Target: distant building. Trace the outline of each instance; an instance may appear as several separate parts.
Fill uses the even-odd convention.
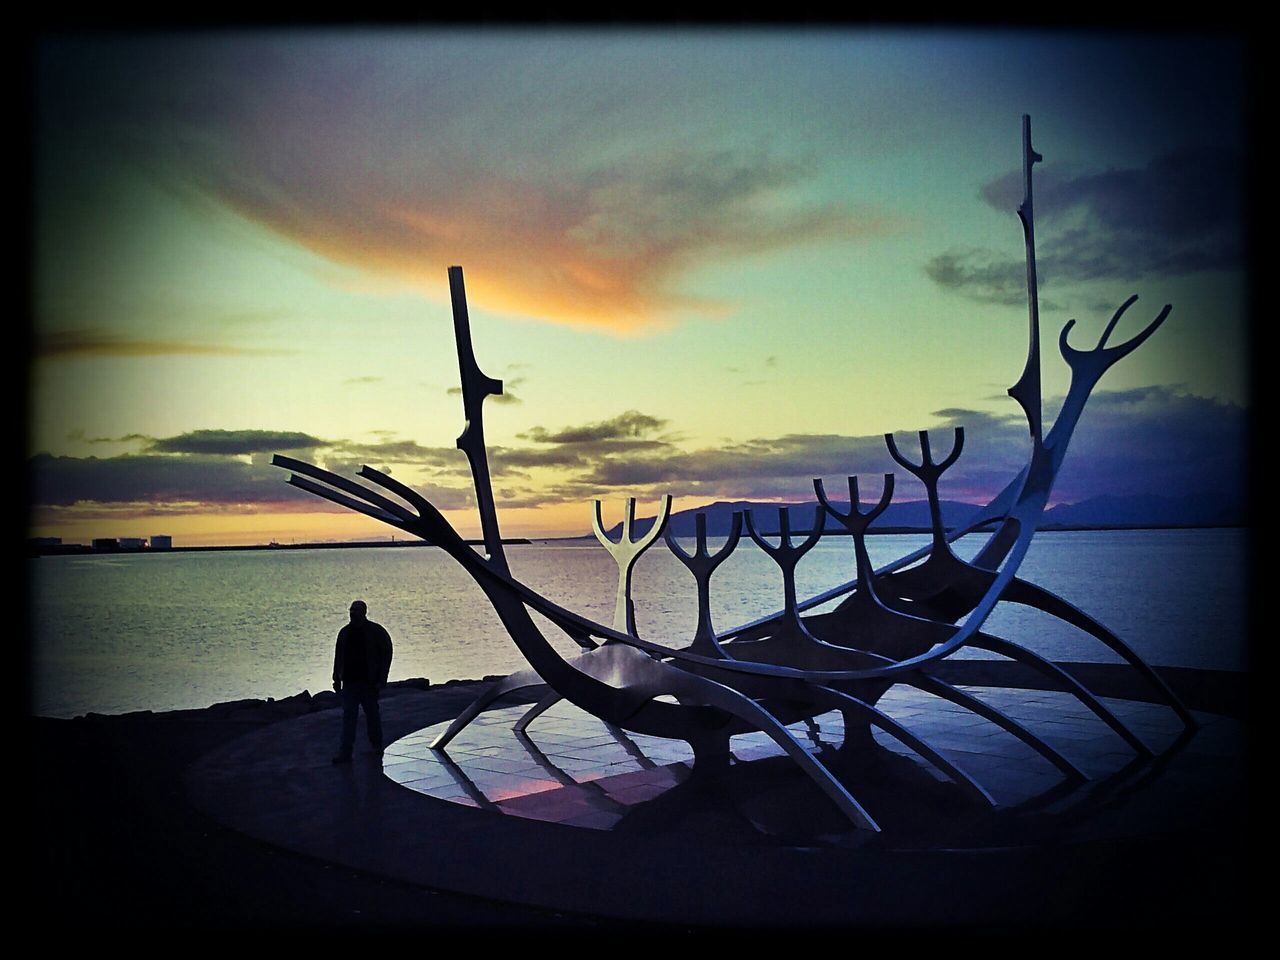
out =
[[[33,557],[64,552],[64,548],[60,537],[29,537],[26,542],[27,548],[27,555]]]
[[[154,535],[150,537],[150,549],[155,550],[168,550],[172,549],[172,537],[168,535]]]
[[[96,552],[112,552],[119,551],[120,547],[119,541],[115,538],[94,538],[91,543],[92,549]]]
[[[119,548],[123,550],[139,551],[145,548],[146,544],[146,538],[125,537],[118,540]]]

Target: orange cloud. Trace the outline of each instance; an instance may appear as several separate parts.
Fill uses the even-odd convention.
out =
[[[683,102],[686,82],[656,63],[619,72],[610,45],[568,43],[563,62],[542,45],[426,36],[393,43],[378,37],[298,37],[280,35],[142,44],[148,55],[114,45],[85,68],[74,45],[56,50],[43,107],[79,132],[67,143],[108,143],[182,195],[200,194],[335,262],[441,291],[446,266],[463,264],[478,303],[514,314],[628,334],[668,324],[683,310],[719,311],[728,304],[680,288],[692,268],[733,257],[813,242],[858,240],[898,230],[894,217],[859,207],[825,175],[822,137],[812,142],[779,131],[794,109],[789,101],[739,100],[736,115],[718,100]],[[725,48],[726,67],[750,86],[758,81],[757,68]]]
[[[452,220],[404,209],[362,213],[360,223],[350,223],[322,209],[301,217],[297,210],[273,211],[238,202],[235,209],[329,259],[366,269],[439,292],[447,265],[465,266],[469,296],[491,309],[564,324],[629,333],[666,326],[676,310],[722,311],[726,302],[681,294],[674,289],[680,274],[698,263],[738,252],[746,253],[823,239],[849,239],[887,233],[892,229],[884,218],[870,216],[860,219],[843,212],[802,214],[737,236],[725,225],[684,238],[653,243],[629,257],[616,254],[600,243],[568,236],[556,230],[554,217],[545,224],[516,225],[485,220],[483,211],[454,210]]]
[[[522,177],[448,162],[417,180],[403,171],[370,175],[342,153],[342,145],[325,144],[327,166],[353,165],[350,177],[337,176],[326,166],[300,162],[296,151],[281,159],[275,143],[247,145],[228,171],[226,158],[202,157],[189,174],[238,213],[327,258],[439,292],[449,264],[466,267],[469,295],[488,308],[558,323],[629,333],[665,326],[679,310],[718,312],[728,304],[680,292],[679,280],[691,267],[725,258],[818,241],[847,241],[892,233],[899,227],[883,214],[833,203],[818,207],[795,204],[793,194],[810,176],[801,166],[764,157],[669,151],[635,156],[604,171],[531,171]]]

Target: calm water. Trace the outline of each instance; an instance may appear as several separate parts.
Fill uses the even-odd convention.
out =
[[[426,675],[435,682],[509,672],[525,665],[477,587],[446,555],[431,548],[200,553],[41,558],[27,561],[33,618],[33,710],[47,716],[185,708],[245,697],[278,697],[329,688],[333,643],[351,598],[362,597],[396,642],[392,679]],[[1231,669],[1245,669],[1247,536],[1244,530],[1046,532],[1036,536],[1021,573],[1063,596],[1113,629],[1151,663]],[[512,573],[564,605],[604,623],[612,622],[616,567],[595,541],[510,547]],[[691,576],[660,544],[639,560],[633,581],[640,635],[676,644],[691,636],[697,612]],[[722,630],[768,613],[781,606],[781,577],[772,562],[751,544],[743,542],[712,580],[713,617]],[[988,629],[1057,659],[1109,661],[1116,659],[1094,640],[1036,612],[1005,604],[988,620]],[[851,578],[854,554],[849,540],[832,538],[816,546],[799,565],[798,586],[804,597]],[[869,546],[877,565],[925,545],[926,536],[873,536]],[[961,556],[971,556],[983,542],[971,536],[957,546]],[[566,655],[578,650],[572,641],[553,636]]]

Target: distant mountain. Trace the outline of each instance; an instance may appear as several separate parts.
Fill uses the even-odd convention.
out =
[[[1041,524],[1042,530],[1058,527],[1195,526],[1217,526],[1246,525],[1247,517],[1242,500],[1237,497],[1224,500],[1210,495],[1195,495],[1176,497],[1148,495],[1103,495],[1071,504],[1061,504],[1047,511]]]
[[[1119,496],[1105,495],[1070,504],[1061,504],[1045,512],[1040,529],[1075,527],[1214,526],[1246,525],[1246,513],[1241,499],[1218,500],[1210,496],[1167,497],[1148,495]],[[779,506],[789,506],[792,534],[807,533],[812,527],[816,502],[811,501],[783,504],[740,501],[723,501],[673,513],[668,524],[675,537],[696,536],[695,515],[706,513],[708,537],[728,536],[732,512],[751,510],[759,532],[777,535]],[[872,530],[928,529],[930,525],[928,502],[922,500],[893,503],[870,525]],[[941,501],[944,524],[951,528],[967,522],[979,505],[956,501]],[[651,528],[654,517],[637,517],[632,536],[639,537]],[[843,532],[843,528],[834,518],[824,514],[824,532]],[[607,530],[617,540],[621,529],[620,521]],[[832,501],[842,513],[848,510],[848,502]]]

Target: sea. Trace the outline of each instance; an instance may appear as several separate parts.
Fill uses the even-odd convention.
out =
[[[194,708],[241,698],[277,698],[329,689],[335,638],[353,598],[367,601],[370,618],[386,626],[395,642],[391,679],[426,677],[434,683],[509,673],[525,665],[481,591],[447,554],[433,547],[384,547],[334,550],[308,549],[53,556],[27,559],[31,665],[31,712],[56,717]],[[1042,531],[1035,537],[1019,573],[1093,615],[1152,664],[1235,670],[1248,669],[1248,530],[1228,528],[1101,531]],[[609,554],[592,539],[508,546],[511,572],[558,603],[605,624],[613,622],[618,570]],[[639,635],[678,647],[692,638],[697,610],[693,578],[661,542],[640,557],[632,578]],[[742,624],[782,607],[782,576],[770,558],[745,539],[717,570],[711,582],[712,617],[718,631]],[[1012,604],[1000,604],[984,628],[1057,660],[1111,662],[1119,659],[1096,640],[1042,613]],[[812,596],[854,577],[854,552],[849,538],[827,537],[804,556],[796,572],[800,597]],[[881,535],[867,539],[872,560],[879,567],[928,543],[927,535]],[[956,543],[957,554],[971,558],[986,538],[975,534]],[[568,656],[579,649],[543,619],[548,637]]]

